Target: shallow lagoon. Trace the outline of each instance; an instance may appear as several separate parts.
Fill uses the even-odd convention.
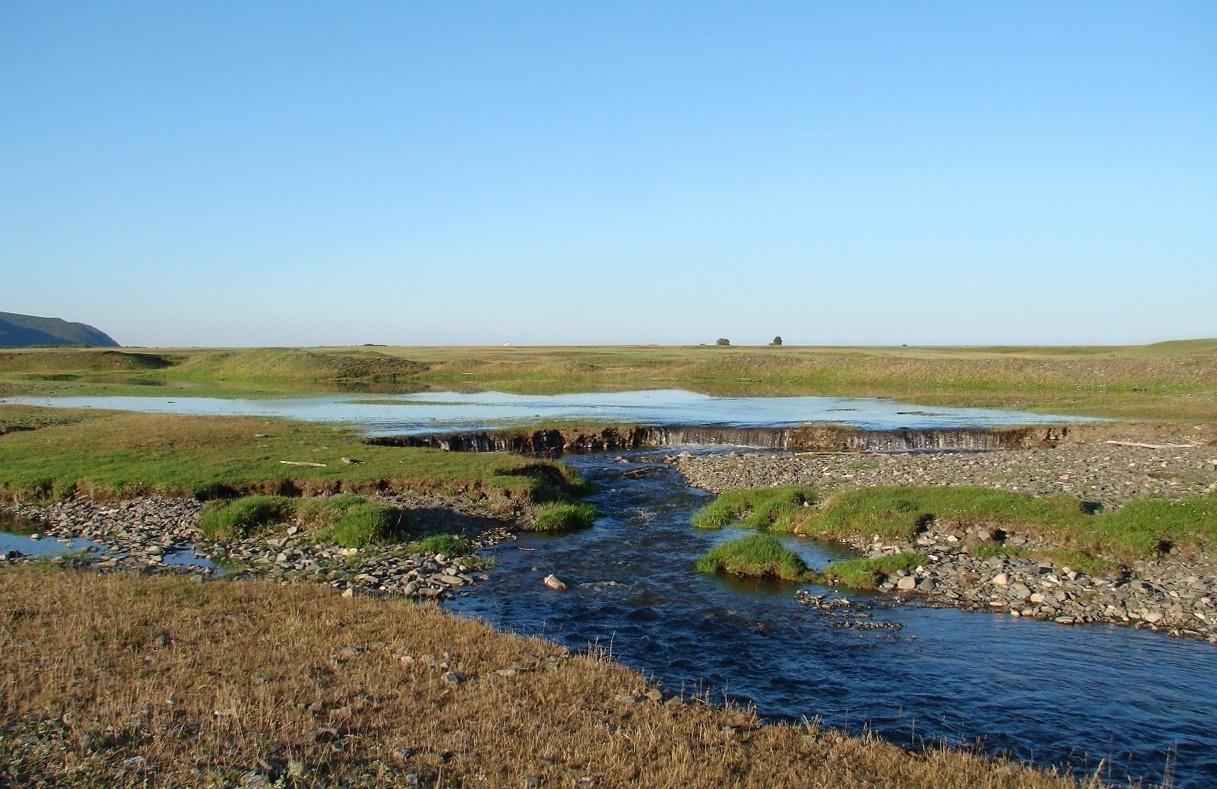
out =
[[[335,394],[319,397],[256,400],[215,398],[104,396],[7,398],[0,403],[123,410],[153,413],[220,416],[260,416],[354,424],[374,435],[395,435],[501,429],[541,423],[615,423],[655,426],[760,427],[790,427],[804,425],[842,425],[868,430],[951,428],[980,428],[1093,421],[1087,419],[975,408],[930,408],[886,399],[818,397],[716,397],[680,390],[650,390],[624,392],[551,395],[519,395],[496,392],[471,393],[439,392],[368,396]]]

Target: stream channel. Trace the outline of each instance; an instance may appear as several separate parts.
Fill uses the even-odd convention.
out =
[[[711,497],[685,486],[678,474],[655,456],[678,451],[724,451],[720,446],[667,448],[568,456],[563,459],[598,486],[591,498],[603,514],[590,529],[554,536],[530,535],[486,550],[496,564],[488,580],[447,604],[452,610],[525,635],[539,635],[578,650],[597,648],[685,696],[753,704],[764,719],[813,720],[856,733],[868,730],[914,749],[941,743],[981,750],[1120,784],[1133,780],[1182,788],[1217,787],[1217,646],[1113,626],[1068,627],[1046,622],[910,605],[892,606],[885,596],[847,595],[812,586],[747,582],[697,574],[692,562],[716,542],[740,536],[740,531],[700,532],[689,525],[690,516]],[[998,426],[1070,421],[1062,418],[970,409],[922,409],[890,401],[825,398],[709,398],[679,391],[539,397],[434,393],[369,400],[344,396],[277,401],[134,398],[29,398],[29,403],[183,413],[250,414],[354,423],[374,435],[495,428],[514,421],[600,418],[651,424],[715,424],[773,426],[826,422],[870,429]],[[785,542],[817,569],[845,554],[838,548],[792,537]],[[809,608],[796,601],[796,589],[852,600],[849,608]],[[540,582],[550,572],[570,585],[566,592],[553,592]],[[650,466],[640,477],[622,474]]]

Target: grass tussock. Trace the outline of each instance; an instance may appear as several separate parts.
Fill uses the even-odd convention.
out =
[[[541,505],[538,509],[531,530],[541,532],[552,532],[591,527],[599,513],[595,506],[586,502],[555,502]]]
[[[346,494],[323,499],[300,499],[296,508],[297,518],[308,537],[319,542],[334,543],[347,547],[363,547],[371,545],[398,542],[404,538],[408,529],[405,513],[395,508],[357,496]]]
[[[454,617],[434,607],[363,598],[344,599],[325,587],[254,582],[199,583],[176,578],[86,574],[24,568],[0,570],[0,676],[0,784],[146,787],[240,785],[247,775],[296,787],[405,787],[412,773],[422,786],[569,786],[584,777],[592,786],[796,786],[1027,789],[1078,786],[1041,772],[968,754],[931,749],[917,756],[880,741],[849,737],[811,725],[762,725],[751,711],[694,704],[624,703],[625,693],[641,700],[648,684],[641,676],[598,656],[571,656],[553,643],[494,632],[479,621]]]
[[[832,563],[822,571],[821,576],[828,584],[864,590],[873,590],[888,577],[902,570],[909,573],[925,562],[924,557],[913,552],[902,553],[878,557],[843,560]]]
[[[242,539],[257,533],[267,531],[280,532],[290,525],[301,527],[303,539],[349,547],[358,547],[401,542],[409,536],[405,512],[358,496],[344,494],[333,497],[306,499],[269,495],[248,496],[229,501],[215,500],[207,503],[199,517],[198,528],[210,540]]]
[[[293,519],[295,514],[295,500],[282,496],[258,495],[245,497],[232,501],[215,500],[208,503],[200,514],[197,526],[204,536],[214,541],[242,539],[278,524],[283,524]]]
[[[809,569],[798,555],[781,544],[777,538],[767,534],[753,534],[716,545],[694,563],[697,571],[708,574],[727,574],[742,577],[789,581],[799,581],[807,577]]]
[[[293,495],[345,492],[358,493],[400,490],[459,491],[531,501],[579,492],[585,484],[564,465],[496,454],[452,453],[424,448],[385,447],[366,444],[357,430],[333,425],[238,417],[218,418],[53,409],[42,409],[44,422],[0,436],[0,497],[27,500],[52,500],[81,494],[97,498],[117,498],[152,493],[195,496],[204,499],[258,493]],[[32,409],[0,404],[0,423],[30,423]]]
[[[756,529],[762,531],[791,532],[805,515],[806,505],[816,502],[816,493],[810,488],[799,485],[785,487],[746,489],[731,491],[722,494],[694,515],[691,522],[694,527],[702,529],[719,529],[729,525],[735,527]]]
[[[464,556],[470,552],[470,544],[468,540],[460,535],[448,534],[435,534],[411,543],[410,547],[420,553],[437,554],[443,554],[447,556]]]
[[[1041,496],[972,487],[878,487],[849,490],[833,496],[797,525],[796,532],[812,537],[834,538],[878,535],[883,540],[909,540],[931,524],[949,528],[984,524],[1013,529],[1059,542],[1067,549],[1086,553],[1071,555],[1076,563],[1087,561],[1110,564],[1110,559],[1125,561],[1147,558],[1166,550],[1207,550],[1217,545],[1217,495],[1182,501],[1153,498],[1133,500],[1117,510],[1090,514],[1078,499],[1065,495]],[[977,546],[977,550],[1001,551]]]

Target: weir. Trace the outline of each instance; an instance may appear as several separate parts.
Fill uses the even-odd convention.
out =
[[[561,427],[526,430],[480,431],[371,437],[369,443],[386,446],[427,447],[460,452],[504,452],[549,456],[682,445],[724,445],[763,449],[817,452],[879,452],[1011,449],[1054,446],[1068,434],[1068,426],[1040,426],[995,429],[953,428],[870,430],[841,426],[807,426],[778,428],[694,426],[576,427]]]

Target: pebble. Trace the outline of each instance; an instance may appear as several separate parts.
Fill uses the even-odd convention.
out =
[[[442,554],[411,554],[393,546],[354,548],[311,543],[297,526],[288,527],[284,534],[210,543],[194,527],[203,503],[187,498],[144,497],[119,501],[96,501],[80,498],[63,500],[46,505],[16,504],[4,505],[15,516],[39,524],[39,538],[84,539],[100,544],[100,548],[57,557],[53,561],[73,567],[104,572],[121,571],[186,574],[202,579],[223,575],[268,577],[283,583],[309,581],[329,584],[347,597],[393,595],[431,601],[452,598],[454,591],[488,579],[487,574],[478,572]],[[456,497],[401,496],[381,497],[386,503],[406,509],[427,508],[429,522],[472,520],[493,523],[469,539],[474,549],[515,538],[500,512],[494,520],[483,504]],[[38,557],[24,555],[19,551],[0,553],[0,563],[37,562]],[[185,563],[167,563],[166,558],[175,555],[187,558]]]

